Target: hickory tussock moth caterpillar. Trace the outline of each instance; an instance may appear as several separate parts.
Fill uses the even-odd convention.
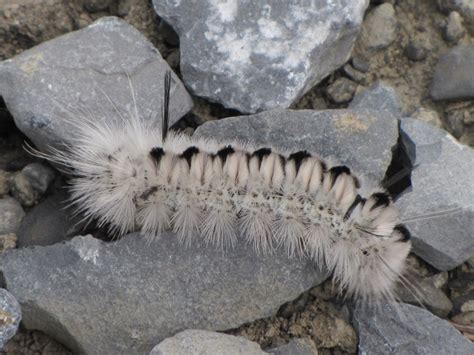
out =
[[[140,119],[136,109],[129,119],[114,122],[85,119],[71,123],[76,131],[75,139],[67,151],[52,150],[52,156],[42,155],[65,167],[72,176],[71,183],[72,200],[85,217],[96,219],[101,226],[109,226],[112,232],[122,235],[137,228],[150,238],[166,229],[172,229],[185,245],[191,244],[193,238],[201,238],[208,244],[225,249],[231,247],[241,238],[250,243],[260,252],[269,253],[276,247],[285,247],[289,256],[308,257],[328,268],[340,289],[364,302],[394,298],[393,287],[400,278],[411,246],[409,232],[399,221],[398,212],[388,194],[382,190],[376,190],[365,199],[358,194],[359,181],[346,166],[339,165],[331,166],[323,159],[306,151],[280,152],[270,147],[253,147],[248,144],[197,139],[168,131],[168,115],[170,76],[168,71],[165,81],[165,94],[162,117],[163,122],[161,131]]]

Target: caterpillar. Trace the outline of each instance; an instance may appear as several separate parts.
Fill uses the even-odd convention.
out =
[[[289,257],[308,258],[327,268],[342,293],[367,303],[394,298],[394,287],[404,271],[406,259],[411,249],[410,234],[406,227],[400,223],[399,214],[389,194],[381,188],[375,189],[366,198],[359,195],[360,181],[347,166],[334,164],[312,152],[303,151],[289,152],[278,151],[271,147],[253,147],[249,143],[235,142],[220,142],[209,139],[197,139],[168,129],[170,85],[170,73],[166,72],[161,131],[140,118],[137,110],[127,119],[112,121],[86,119],[72,122],[76,135],[66,150],[51,149],[51,153],[41,155],[63,166],[71,176],[71,199],[85,219],[95,219],[100,226],[108,227],[111,233],[123,235],[132,230],[139,230],[152,242],[153,236],[167,229],[173,230],[184,245],[188,246],[198,239],[219,249],[228,250],[240,240],[252,244],[258,253],[271,253],[276,248],[285,248]]]

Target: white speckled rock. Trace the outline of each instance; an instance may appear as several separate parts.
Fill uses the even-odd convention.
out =
[[[264,355],[269,353],[262,351],[259,345],[242,337],[235,336],[204,330],[186,330],[166,339],[152,349],[149,355],[176,355],[180,354],[193,355],[214,355],[218,354],[227,355]]]
[[[129,75],[134,91],[139,115],[160,125],[161,107],[165,72],[171,68],[153,46],[141,33],[121,19],[110,17],[105,17],[78,31],[72,32],[34,47],[8,60],[0,62],[0,94],[3,98],[18,127],[42,150],[51,145],[62,149],[61,143],[70,141],[74,133],[67,121],[72,119],[79,120],[89,113],[96,119],[118,120],[120,116],[114,106],[119,110],[122,116],[127,117],[134,111],[133,99],[128,79]],[[174,123],[192,107],[192,100],[177,76],[173,74],[171,89],[170,122]]]
[[[274,1],[270,2],[261,1],[245,2],[214,0],[192,1],[169,1],[153,0],[156,13],[174,27],[180,37],[181,55],[181,70],[185,83],[195,94],[243,112],[253,112],[277,108],[287,108],[313,86],[348,60],[366,8],[369,4],[367,0]]]

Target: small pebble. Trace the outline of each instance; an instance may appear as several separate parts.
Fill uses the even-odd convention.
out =
[[[444,36],[447,41],[454,44],[458,42],[464,35],[466,31],[463,25],[461,15],[457,11],[453,11],[449,14],[447,23],[445,29]]]
[[[351,79],[356,82],[365,85],[367,82],[367,80],[364,74],[361,72],[355,69],[350,64],[346,64],[343,68],[344,73]]]
[[[25,166],[22,170],[23,175],[28,179],[32,187],[40,194],[44,194],[53,181],[55,177],[55,173],[53,169],[43,164],[39,163],[32,163]]]
[[[9,233],[1,235],[0,236],[0,253],[8,249],[12,249],[16,248],[17,236],[15,233]]]
[[[13,196],[20,202],[22,206],[28,207],[32,206],[37,202],[38,198],[38,194],[33,187],[29,179],[21,172],[15,175],[12,181],[12,186],[11,191]]]
[[[327,93],[331,100],[339,104],[349,102],[353,97],[357,88],[357,84],[347,78],[341,77],[328,86]]]
[[[12,294],[11,294],[6,290],[0,287],[0,351],[4,347],[8,340],[12,338],[16,334],[18,330],[19,324],[21,320],[21,309],[19,304]]]
[[[447,284],[449,277],[448,273],[447,271],[443,271],[445,272],[438,273],[434,275],[429,278],[430,282],[438,289],[440,289],[444,288]]]
[[[397,20],[395,16],[395,10],[392,4],[388,3],[381,4],[368,13],[363,23],[363,24],[359,39],[362,48],[368,51],[372,51],[386,48],[395,40],[397,28]]]
[[[370,65],[369,61],[366,57],[359,55],[355,55],[352,59],[352,64],[355,69],[361,72],[365,73],[369,71],[370,67]]]
[[[312,336],[318,348],[338,348],[344,352],[355,353],[357,349],[358,338],[354,328],[344,320],[335,316],[335,315],[329,313],[321,312],[315,316],[314,320],[312,323]]]
[[[413,61],[423,61],[427,56],[427,49],[425,48],[419,43],[415,41],[411,40],[407,45],[404,50],[404,53],[407,58]]]
[[[467,311],[469,312],[464,312],[457,315],[452,318],[452,320],[456,323],[463,325],[470,325],[470,326],[474,325],[474,311]]]
[[[84,8],[88,11],[92,13],[95,13],[106,10],[108,9],[112,2],[112,0],[84,0],[83,3]]]
[[[468,300],[462,304],[460,308],[461,312],[474,312],[474,300]]]
[[[20,204],[14,199],[8,196],[0,199],[0,234],[16,233],[21,224],[21,222],[25,214]]]

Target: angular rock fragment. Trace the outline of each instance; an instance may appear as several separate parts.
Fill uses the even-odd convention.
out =
[[[402,218],[412,234],[412,239],[415,253],[433,266],[440,270],[449,270],[461,264],[474,254],[474,176],[473,172],[474,160],[474,150],[458,142],[449,134],[426,123],[413,119],[406,118],[401,121],[402,141],[411,140],[416,146],[416,157],[412,156],[412,162],[415,167],[411,175],[412,191],[401,196],[397,203],[402,213]]]
[[[28,328],[41,330],[77,352],[109,354],[124,353],[144,354],[150,352],[154,345],[184,329],[195,328],[214,330],[223,330],[237,327],[246,322],[273,315],[282,304],[296,298],[301,293],[324,280],[328,276],[309,261],[291,259],[280,253],[264,256],[256,254],[251,247],[240,241],[234,249],[225,253],[202,245],[186,248],[179,244],[176,235],[168,231],[151,242],[139,234],[131,234],[114,243],[105,243],[89,236],[77,237],[65,243],[44,247],[23,248],[5,252],[0,259],[0,270],[3,274],[8,288],[22,306],[24,325]]]
[[[92,118],[92,120],[115,120],[126,119],[135,113],[135,102],[139,117],[150,121],[155,125],[160,125],[161,110],[165,72],[170,69],[168,65],[149,41],[135,29],[122,20],[112,17],[107,17],[99,20],[88,27],[62,36],[41,44],[18,55],[9,60],[0,62],[0,93],[14,118],[17,126],[42,150],[50,146],[62,149],[62,144],[70,142],[75,134],[67,120],[79,121]],[[192,107],[191,99],[176,75],[173,74],[171,89],[170,124],[174,123]]]
[[[278,108],[287,108],[313,86],[348,60],[361,23],[364,12],[368,5],[368,0],[320,1],[227,2],[209,0],[194,2],[180,2],[153,0],[156,12],[174,28],[180,37],[181,69],[185,83],[195,94],[242,112],[254,112]]]
[[[424,309],[406,304],[400,303],[395,306],[386,304],[377,309],[369,310],[356,309],[353,320],[359,334],[359,354],[381,354],[385,353],[398,354],[474,354],[474,344],[465,337],[445,320],[439,318]]]

